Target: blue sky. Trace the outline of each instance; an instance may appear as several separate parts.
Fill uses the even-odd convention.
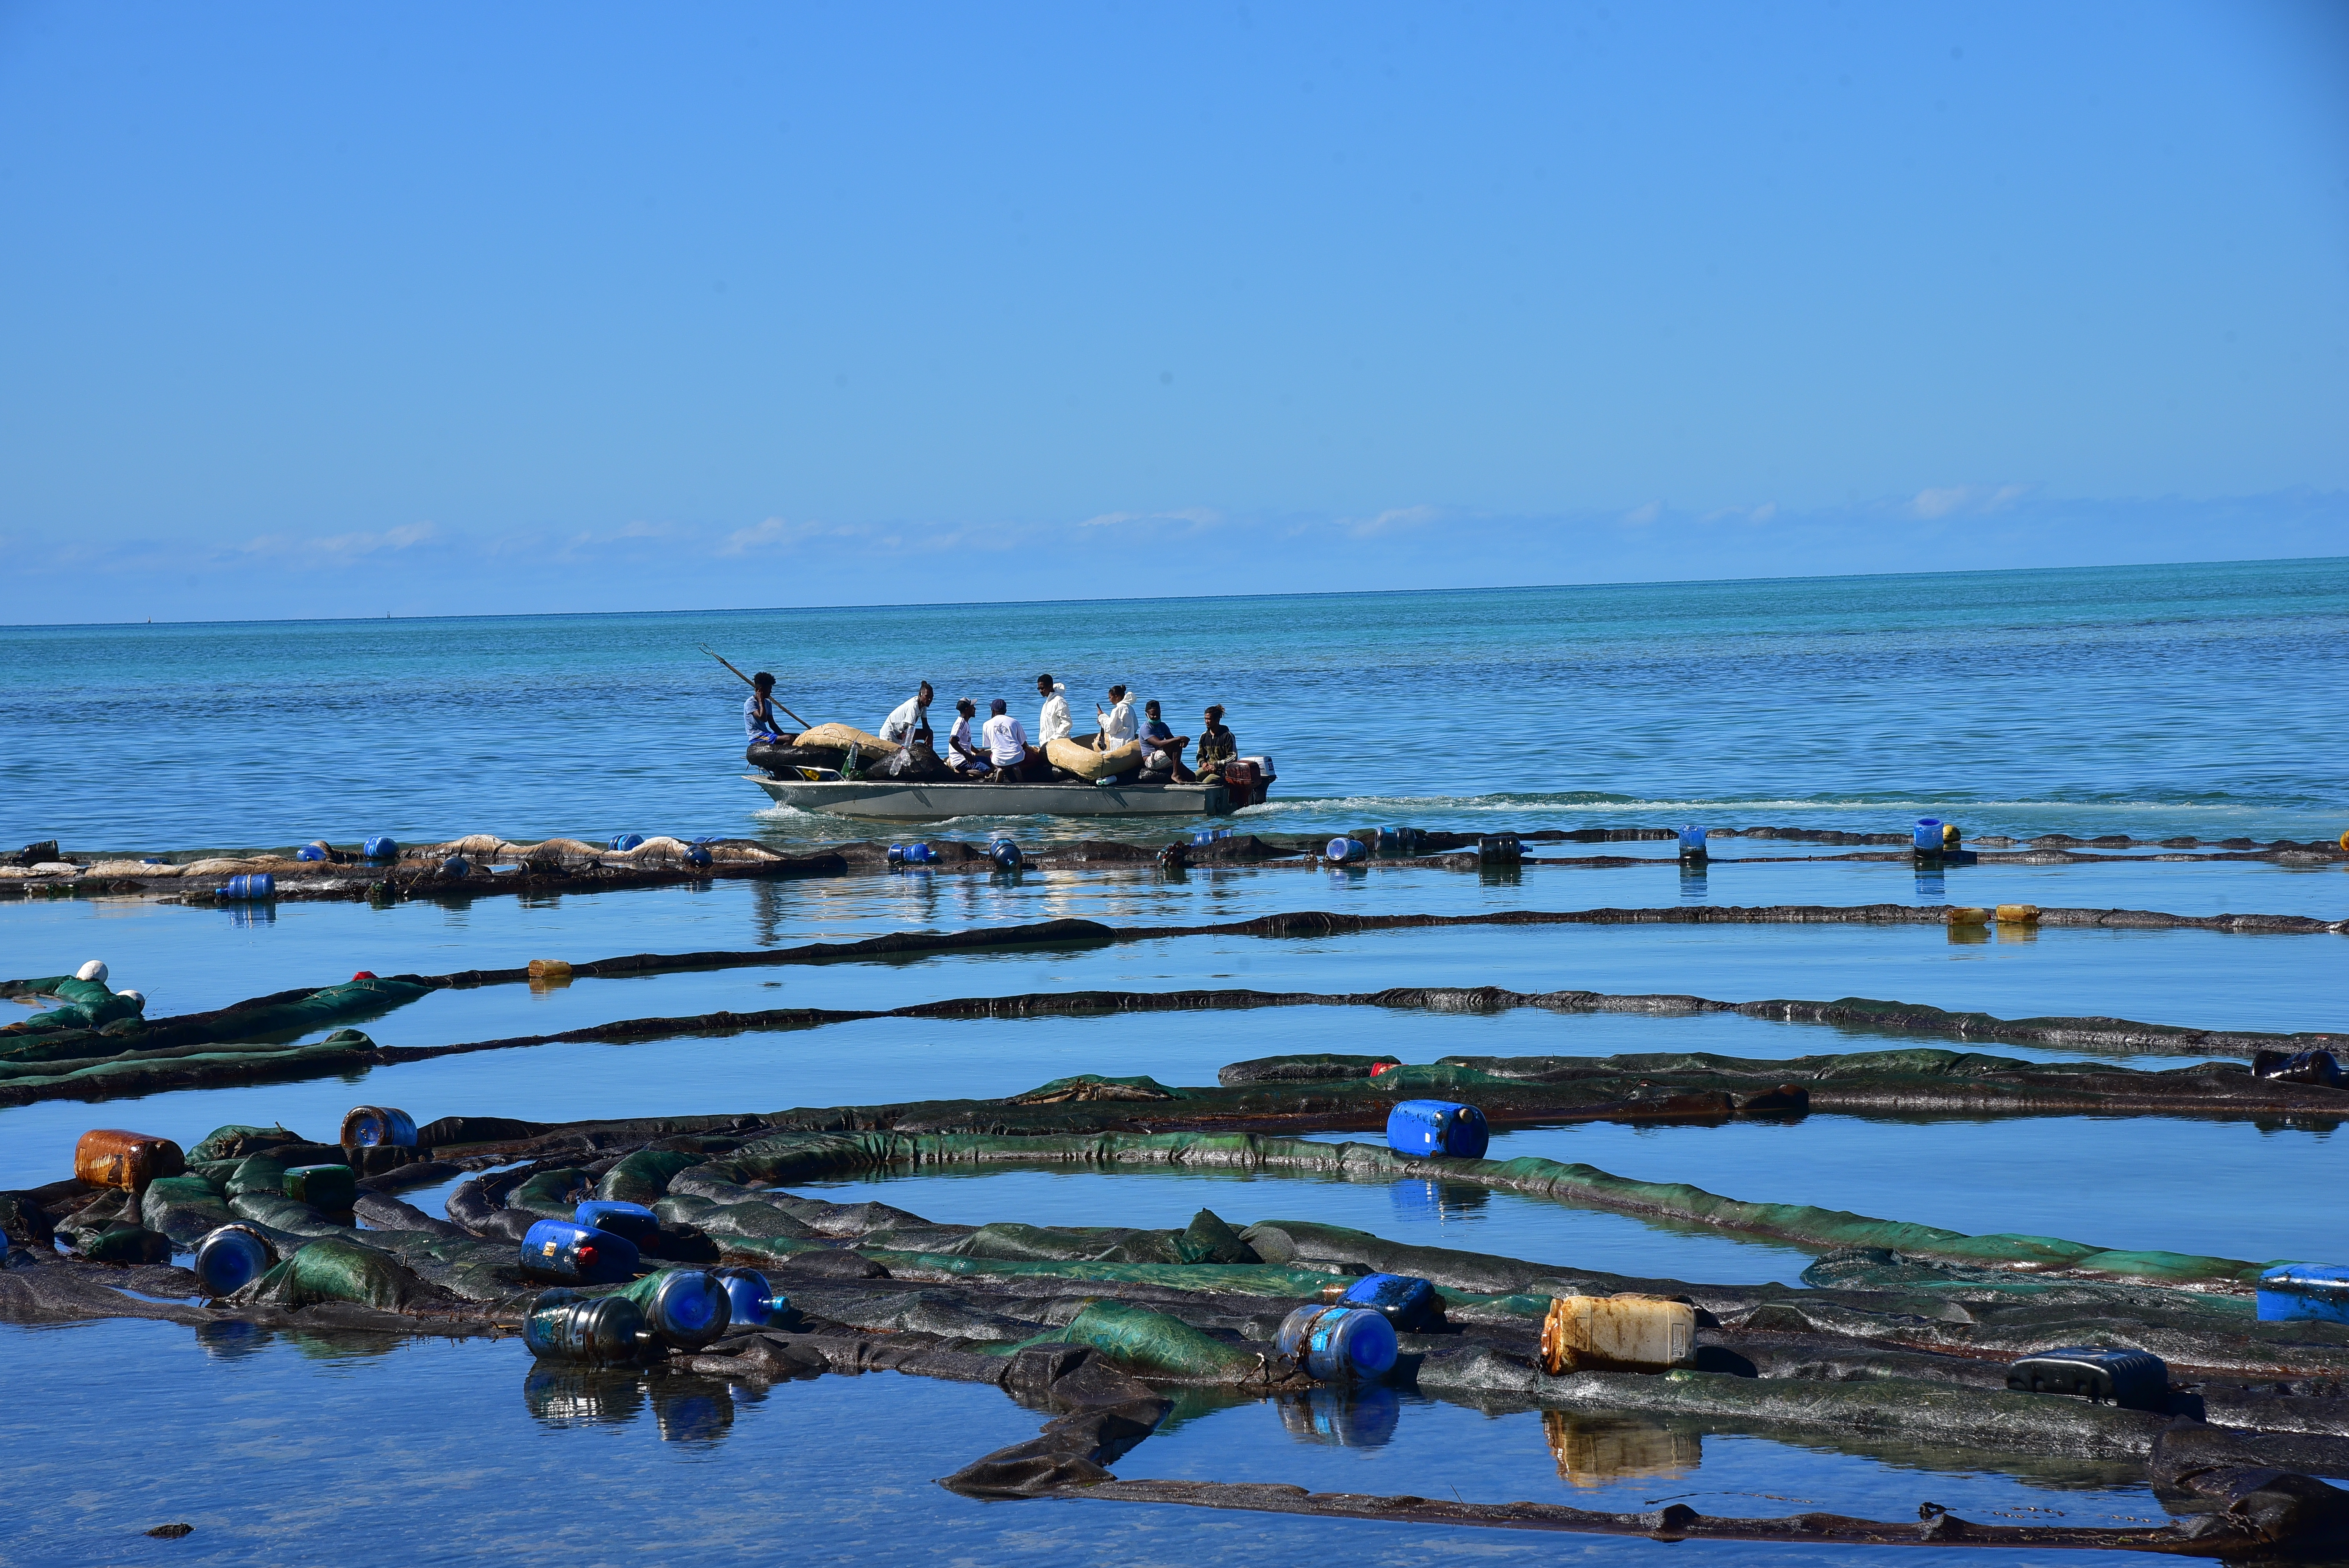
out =
[[[2344,553],[2349,542],[2349,7],[2328,5],[1503,5],[0,6],[0,524],[21,621],[680,607],[1682,578]]]

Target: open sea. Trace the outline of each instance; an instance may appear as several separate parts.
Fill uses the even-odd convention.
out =
[[[1161,699],[1179,733],[1219,701],[1245,751],[1276,759],[1275,798],[1227,824],[1240,830],[1795,825],[1886,832],[1928,814],[1989,834],[2333,840],[2348,829],[2349,558],[2205,565],[1463,592],[654,614],[0,628],[0,850],[54,837],[76,856],[464,834],[750,836],[794,848],[885,835],[882,827],[774,808],[741,776],[740,686],[697,646],[774,674],[799,715],[872,728],[925,677],[951,700],[1003,696],[1032,727],[1038,672],[1067,681],[1080,726],[1112,681]],[[1039,1424],[994,1389],[882,1374],[786,1384],[621,1382],[552,1398],[517,1342],[405,1341],[116,1322],[0,1329],[0,1562],[13,1564],[766,1561],[1092,1564],[1617,1561],[1859,1563],[1862,1551],[1471,1532],[1077,1501],[978,1504],[930,1482]],[[1270,865],[748,882],[556,896],[203,907],[126,899],[0,899],[0,976],[52,975],[99,956],[161,1016],[371,971],[430,973],[635,952],[747,948],[1063,916],[1168,926],[1314,908],[1369,913],[1717,903],[1952,902],[2349,916],[2349,866],[2154,861],[1917,869],[1781,841],[1728,840],[1705,876],[1682,876],[1668,845],[1612,844],[1639,864],[1492,873]],[[2065,1013],[2276,1031],[2349,1027],[2342,937],[2150,930],[1625,925],[1407,930],[1289,941],[1225,937],[440,992],[364,1026],[383,1045],[440,1045],[729,1008],[870,1006],[1044,989],[1239,987],[1355,993],[1420,984],[1692,993],[1718,998],[1877,996],[2015,1016]],[[1233,1015],[868,1021],[813,1030],[481,1051],[328,1079],[0,1108],[0,1190],[58,1179],[83,1129],[128,1126],[191,1143],[219,1124],[277,1122],[326,1139],[350,1104],[554,1119],[1007,1095],[1081,1070],[1204,1084],[1224,1062],[1280,1051],[1392,1051],[1400,1057],[1700,1050],[1766,1057],[1882,1047],[1882,1036],[1727,1016],[1413,1015],[1350,1006]],[[2252,1258],[2348,1261],[2336,1202],[2349,1151],[2330,1124],[2078,1116],[1923,1120],[1816,1115],[1789,1125],[1512,1128],[1494,1146],[1758,1200],[1817,1203],[1932,1224]],[[1925,1498],[1972,1517],[2097,1522],[2161,1518],[2139,1467],[1658,1419],[1620,1473],[1565,1472],[1535,1412],[1495,1416],[1410,1395],[1309,1421],[1265,1402],[1187,1406],[1117,1472],[1637,1510],[1680,1499],[1710,1514],[1829,1511],[1908,1520]],[[1795,1279],[1811,1258],[1799,1248],[1439,1183],[1009,1169],[837,1182],[823,1196],[878,1198],[939,1221],[1172,1225],[1207,1205],[1230,1221],[1316,1218],[1398,1238],[1632,1274],[1730,1282]],[[1019,822],[1023,837],[1171,839],[1175,824]],[[2081,1563],[2081,1554],[2016,1553],[1999,1563]],[[999,824],[968,820],[920,830],[975,838]]]

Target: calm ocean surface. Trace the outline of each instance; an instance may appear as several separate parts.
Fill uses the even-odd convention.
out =
[[[1112,680],[1163,699],[1180,730],[1220,700],[1243,746],[1278,762],[1277,799],[1236,825],[1294,833],[1362,826],[1810,825],[1885,830],[1930,812],[1980,833],[2333,839],[2349,823],[2338,729],[2349,676],[2349,559],[2253,564],[1380,595],[726,614],[0,629],[0,849],[55,836],[70,851],[288,845],[314,838],[753,833],[785,845],[876,836],[876,825],[774,810],[741,778],[740,687],[694,645],[774,672],[794,709],[871,728],[926,676],[945,697],[1004,696],[1030,721],[1039,669],[1067,680],[1080,717]],[[0,1329],[0,1448],[24,1503],[0,1527],[7,1563],[303,1563],[352,1554],[419,1563],[768,1559],[776,1543],[818,1562],[1266,1564],[1642,1559],[1686,1547],[1087,1503],[978,1504],[929,1483],[1039,1423],[995,1390],[884,1374],[778,1385],[541,1371],[512,1341],[450,1343],[119,1322]],[[213,908],[114,898],[0,900],[0,974],[51,975],[99,956],[165,1016],[349,975],[517,965],[532,957],[741,948],[1067,915],[1170,925],[1303,909],[1439,913],[1713,903],[1971,902],[2344,914],[2344,867],[2247,863],[1982,864],[1927,877],[1905,861],[1803,861],[1818,849],[1735,840],[1702,878],[1654,863],[1493,873],[1279,866],[739,882],[567,896]],[[1626,926],[1421,929],[1277,943],[1234,937],[442,992],[363,1025],[385,1045],[429,1045],[728,1007],[853,1006],[1074,987],[1366,990],[1430,984],[1909,1000],[2007,1014],[2094,1013],[2232,1028],[2340,1028],[2340,937],[2049,928],[1961,941],[1940,926]],[[54,1180],[87,1127],[129,1126],[190,1142],[223,1122],[283,1123],[324,1137],[354,1101],[548,1119],[1002,1095],[1087,1069],[1210,1083],[1219,1064],[1281,1050],[1392,1050],[1402,1057],[1703,1049],[1759,1057],[1882,1047],[1884,1037],[1729,1016],[1407,1014],[1352,1006],[1067,1019],[874,1020],[831,1028],[479,1052],[325,1079],[0,1108],[0,1187]],[[2337,1187],[2336,1129],[2222,1118],[1870,1119],[1818,1115],[1788,1125],[1511,1128],[1495,1146],[1761,1201],[1815,1202],[1899,1220],[2249,1257],[2338,1258],[2334,1211],[2272,1197]],[[2139,1467],[1642,1418],[1577,1447],[1532,1411],[1499,1416],[1375,1388],[1305,1404],[1188,1402],[1118,1472],[1638,1509],[1681,1498],[1710,1514],[1826,1510],[1909,1519],[1928,1497],[1976,1517],[2102,1522],[2161,1518]],[[1308,1217],[1412,1240],[1648,1275],[1791,1282],[1810,1259],[1797,1248],[1445,1184],[1009,1169],[833,1183],[945,1220],[1179,1225],[1202,1203],[1234,1220]],[[1029,821],[1022,837],[1170,836],[1169,825]],[[1858,1564],[1863,1551],[1785,1547],[1774,1563]],[[135,1408],[139,1431],[67,1415]],[[173,1519],[197,1526],[185,1542],[139,1533]],[[789,1476],[789,1518],[759,1505]]]
[[[740,685],[695,649],[705,641],[746,668],[776,672],[781,699],[812,722],[843,720],[871,729],[926,676],[942,697],[1003,696],[1032,728],[1040,669],[1067,681],[1081,726],[1112,681],[1162,699],[1179,732],[1195,732],[1202,706],[1222,701],[1244,750],[1277,759],[1277,799],[1248,820],[1270,831],[1314,831],[1376,820],[1421,825],[1634,823],[1897,825],[1927,811],[1982,831],[2333,837],[2349,821],[2349,784],[2338,765],[2341,693],[2349,690],[2349,560],[1444,593],[625,615],[0,628],[0,842],[56,838],[77,850],[279,845],[387,831],[409,842],[483,830],[518,838],[657,830],[808,841],[870,836],[869,828],[770,808],[741,775]]]

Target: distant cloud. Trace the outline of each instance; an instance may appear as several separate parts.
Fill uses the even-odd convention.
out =
[[[1628,525],[1644,527],[1656,521],[1662,513],[1661,502],[1651,500],[1623,514],[1619,521]]]
[[[1373,538],[1407,531],[1438,521],[1447,515],[1440,509],[1426,504],[1387,510],[1368,520],[1344,525],[1348,532],[1356,538]]]
[[[733,531],[718,548],[717,553],[722,556],[740,556],[765,550],[783,547],[802,542],[820,531],[818,525],[804,522],[793,524],[780,517],[769,517],[756,525]]]
[[[292,559],[311,564],[335,564],[384,552],[406,551],[438,538],[439,529],[428,521],[398,526],[378,531],[357,531],[334,535],[307,537],[284,533],[256,536],[239,548],[247,554]]]
[[[1963,511],[1988,512],[2003,511],[2038,487],[2031,485],[2011,484],[1993,486],[1965,485],[1921,490],[1907,505],[1910,514],[1921,519],[1936,519]]]
[[[1082,521],[1075,526],[1084,529],[1107,528],[1167,522],[1181,522],[1202,528],[1214,526],[1223,521],[1223,514],[1212,509],[1201,508],[1184,509],[1144,512],[1137,511],[1116,511],[1099,514]]]

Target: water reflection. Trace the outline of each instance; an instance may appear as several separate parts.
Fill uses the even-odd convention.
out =
[[[734,1424],[737,1388],[717,1378],[621,1367],[554,1366],[535,1365],[524,1375],[524,1405],[535,1420],[554,1429],[617,1428],[636,1423],[649,1403],[658,1437],[664,1441],[707,1447],[720,1441]]]
[[[232,929],[249,929],[275,924],[276,908],[274,902],[264,901],[256,903],[235,903],[228,905],[226,911]]]
[[[1276,1401],[1281,1423],[1289,1435],[1301,1441],[1346,1448],[1383,1447],[1395,1436],[1402,1401],[1394,1388],[1377,1385],[1357,1387],[1319,1387],[1305,1392],[1280,1396]]]
[[[1545,1435],[1560,1478],[1578,1488],[1597,1488],[1624,1479],[1679,1479],[1695,1470],[1702,1462],[1702,1439],[1697,1430],[1627,1416],[1550,1409],[1542,1412]]]
[[[1398,1217],[1420,1222],[1455,1221],[1479,1217],[1492,1199],[1490,1190],[1475,1184],[1431,1181],[1399,1181],[1391,1185],[1389,1197]]]
[[[270,1330],[254,1324],[233,1320],[223,1320],[201,1325],[195,1329],[196,1342],[209,1358],[232,1360],[252,1356],[267,1345],[273,1336]]]
[[[1682,902],[1702,903],[1710,901],[1707,868],[1702,862],[1682,862],[1679,879],[1679,896]]]
[[[1940,868],[1928,871],[1920,867],[1915,873],[1915,890],[1917,897],[1921,901],[1942,902],[1946,900],[1945,875]]]

